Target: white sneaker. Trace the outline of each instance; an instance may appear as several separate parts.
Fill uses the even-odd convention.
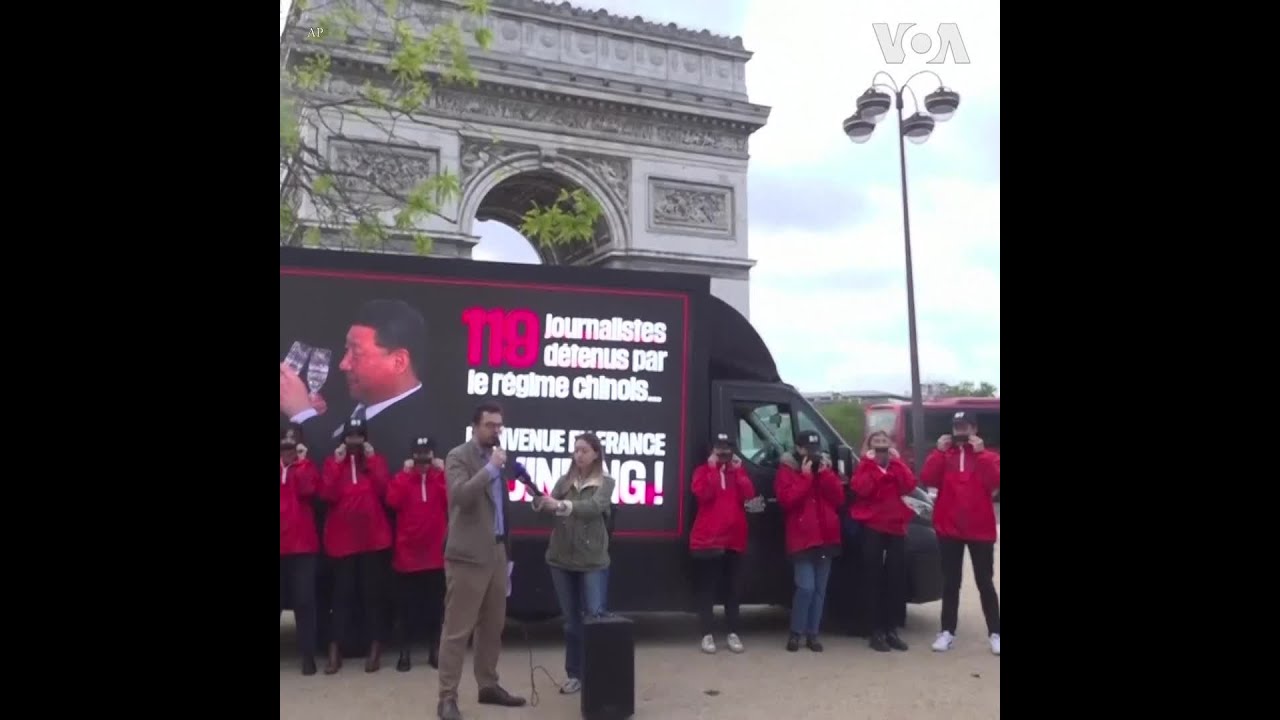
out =
[[[735,653],[742,653],[745,651],[745,647],[739,637],[736,633],[730,633],[727,637],[727,644],[730,650]]]
[[[713,635],[707,634],[702,638],[701,647],[702,652],[709,654],[715,654],[717,650],[716,644]]]
[[[581,681],[576,678],[568,678],[560,689],[560,694],[573,694],[579,692],[581,689]]]
[[[955,638],[949,631],[941,631],[937,636],[931,647],[934,652],[944,652],[949,650],[952,646]]]
[[[994,655],[999,656],[1000,654],[1000,636],[997,632],[990,635],[990,641],[991,649]]]

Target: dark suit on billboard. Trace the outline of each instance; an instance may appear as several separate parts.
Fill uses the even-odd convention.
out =
[[[419,437],[436,437],[431,430],[431,409],[424,388],[420,387],[385,407],[373,406],[378,409],[373,413],[359,405],[353,411],[346,413],[329,412],[304,419],[301,423],[306,440],[316,457],[322,458],[333,452],[342,441],[341,434],[343,425],[358,411],[364,410],[369,443],[387,459],[390,471],[397,472],[404,460],[410,457],[412,444]]]

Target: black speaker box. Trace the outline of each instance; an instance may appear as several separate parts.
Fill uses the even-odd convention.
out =
[[[625,720],[635,714],[635,667],[633,623],[625,618],[611,615],[597,618],[587,618],[584,622],[584,648],[581,699],[581,712],[584,720]]]

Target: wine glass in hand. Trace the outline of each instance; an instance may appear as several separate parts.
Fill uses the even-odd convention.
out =
[[[295,374],[301,374],[303,369],[312,353],[313,349],[308,345],[299,341],[295,341],[288,352],[284,362]]]

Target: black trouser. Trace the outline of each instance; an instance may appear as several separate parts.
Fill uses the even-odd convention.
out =
[[[999,603],[994,584],[994,542],[965,541],[939,538],[943,579],[941,629],[955,634],[957,629],[957,615],[962,576],[964,549],[968,547],[973,569],[975,583],[978,587],[982,609],[985,617],[988,633],[1000,633]]]
[[[402,652],[408,651],[415,640],[424,639],[438,647],[440,637],[445,586],[444,571],[440,569],[408,573],[395,572],[396,617],[396,644]]]
[[[313,553],[280,555],[280,601],[281,613],[287,604],[294,610],[297,632],[298,652],[303,659],[313,657],[316,651],[317,635],[316,625],[317,621],[316,582],[317,555]]]
[[[741,555],[733,551],[727,551],[718,556],[695,558],[696,586],[697,607],[702,635],[712,634],[714,625],[713,611],[718,589],[723,591],[725,614],[728,633],[737,633],[739,629],[739,606],[741,590]]]
[[[905,556],[905,537],[883,533],[864,526],[861,535],[861,578],[862,604],[866,611],[871,631],[886,632],[895,631],[905,601],[907,579]]]
[[[389,556],[387,551],[374,551],[332,559],[334,576],[333,601],[333,640],[341,647],[347,643],[351,625],[355,616],[357,593],[359,593],[367,637],[371,643],[381,641],[384,633],[385,612],[388,602],[386,577],[389,570]]]

